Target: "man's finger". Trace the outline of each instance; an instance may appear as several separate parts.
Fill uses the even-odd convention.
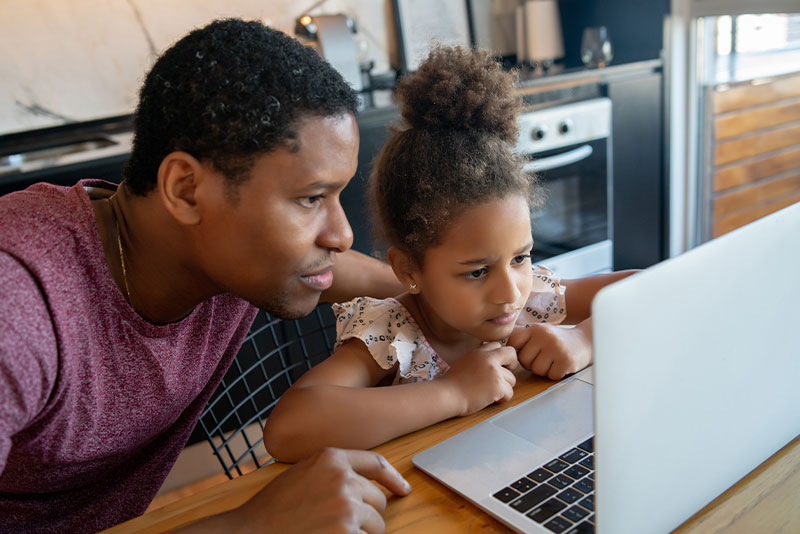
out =
[[[362,501],[381,513],[385,510],[387,501],[384,492],[381,490],[373,483],[365,477],[357,474],[357,478],[359,482],[359,494]]]
[[[385,530],[385,522],[380,513],[371,506],[365,504],[359,507],[358,516],[359,525],[362,531],[368,534],[384,534]]]
[[[374,480],[381,484],[394,494],[402,496],[406,495],[411,491],[411,486],[389,462],[380,454],[368,451],[346,450],[345,453],[350,464],[355,472],[369,479]]]

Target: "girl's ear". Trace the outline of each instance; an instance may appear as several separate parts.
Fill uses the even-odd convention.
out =
[[[420,272],[415,263],[408,254],[404,251],[395,247],[390,247],[387,252],[387,260],[394,272],[397,278],[410,294],[416,294],[420,292],[418,285]]]
[[[163,204],[173,217],[181,223],[190,225],[197,224],[200,219],[200,213],[197,208],[196,195],[199,184],[202,180],[204,169],[198,160],[186,152],[177,151],[169,154],[163,159],[158,170],[158,191]]]

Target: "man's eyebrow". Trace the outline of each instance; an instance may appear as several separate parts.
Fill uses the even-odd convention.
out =
[[[459,262],[459,264],[466,265],[483,264],[492,263],[493,258],[477,258]],[[514,256],[522,255],[528,252],[532,249],[533,245],[533,241],[529,241],[525,246],[521,247],[516,251],[514,252]]]
[[[320,191],[318,190],[328,191],[335,190],[340,188],[344,185],[343,182],[336,181],[319,180],[306,185],[301,188],[302,191]]]

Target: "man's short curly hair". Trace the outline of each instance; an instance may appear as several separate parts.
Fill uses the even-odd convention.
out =
[[[223,19],[191,32],[168,49],[156,62],[144,81],[134,121],[135,134],[131,156],[123,172],[126,185],[135,195],[145,195],[156,187],[158,169],[163,159],[172,151],[185,151],[201,161],[208,161],[226,177],[233,189],[246,180],[257,157],[296,137],[295,128],[299,119],[314,116],[324,117],[357,112],[356,94],[339,73],[314,50],[281,32],[267,27],[260,22],[235,19]]]

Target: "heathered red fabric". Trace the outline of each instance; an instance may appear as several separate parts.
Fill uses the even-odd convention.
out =
[[[131,309],[109,273],[90,201],[83,186],[114,187],[104,181],[86,180],[70,189],[42,184],[0,198],[0,532],[94,532],[144,513],[185,444],[203,408],[237,352],[255,316],[256,308],[231,295],[220,295],[196,307],[190,315],[177,323],[159,326],[148,323]]]

